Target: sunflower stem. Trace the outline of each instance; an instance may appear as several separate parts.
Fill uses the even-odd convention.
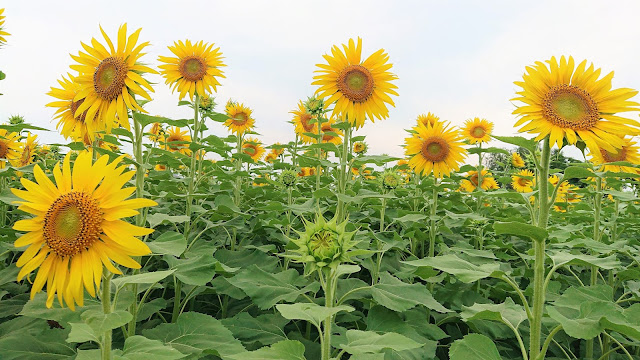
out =
[[[297,150],[299,138],[299,136],[296,132],[295,139],[292,155],[292,162],[293,168],[296,168],[297,164]]]
[[[241,199],[241,192],[242,180],[239,173],[242,168],[242,158],[241,160],[243,134],[237,133],[237,141],[236,152],[238,156],[236,160],[235,174],[236,178],[235,180],[234,195],[234,202],[237,207],[241,206],[240,205]],[[230,246],[230,248],[233,252],[235,249],[237,238],[237,231],[234,226]]]
[[[537,359],[540,352],[542,322],[542,318],[544,313],[545,289],[544,285],[545,273],[545,240],[540,241],[534,241],[534,270],[532,312],[533,319],[530,325],[530,348],[529,359]],[[550,159],[550,144],[549,137],[545,137],[543,144],[538,182],[539,186],[539,214],[537,226],[546,229],[548,221],[549,212],[548,201],[548,178]],[[545,359],[543,354],[541,360]]]
[[[103,273],[104,279],[102,286],[101,299],[103,312],[106,316],[111,313],[111,280],[114,275],[105,268]],[[101,350],[102,354],[102,360],[111,360],[112,333],[112,329],[107,329],[102,336]]]
[[[316,190],[317,192],[320,188],[320,172],[321,168],[320,164],[322,155],[322,150],[319,146],[316,150],[318,160],[318,164],[316,166]],[[320,145],[322,138],[322,131],[321,127],[322,123],[322,119],[321,116],[317,116],[317,134],[316,143]],[[317,201],[317,205],[319,208],[319,202],[320,200],[318,196]]]
[[[596,190],[594,196],[594,212],[593,233],[593,237],[594,241],[599,242],[600,240],[600,217],[601,213],[602,191],[602,180],[600,177],[596,177]],[[585,349],[585,359],[593,359],[594,353],[594,339],[586,340]],[[590,271],[590,285],[592,286],[596,285],[598,276],[598,268],[595,266],[591,266]]]
[[[323,334],[322,332],[323,339],[321,347],[321,360],[331,360],[331,339],[333,316],[330,316],[324,320],[323,329]],[[336,280],[335,270],[330,270],[327,275],[326,281],[320,283],[324,283],[325,301],[325,307],[334,307],[335,303],[334,294],[335,296]],[[318,271],[322,273],[322,270]],[[320,275],[322,279],[322,274],[320,274]]]
[[[347,168],[348,154],[350,149],[349,145],[351,137],[351,125],[347,120],[347,128],[346,126],[341,156],[339,180],[339,194],[345,195],[346,189],[346,185],[348,177],[347,171],[351,170]],[[344,221],[346,218],[345,208],[345,204],[341,197],[338,200],[336,212],[337,214],[337,221],[340,222]]]
[[[384,255],[382,251],[383,245],[381,241],[377,239],[376,241],[377,249],[377,259],[375,269],[375,273],[372,279],[372,285],[374,285],[378,282],[380,277],[380,273],[381,263]],[[381,198],[380,222],[379,232],[381,236],[381,234],[384,230],[384,225],[386,205],[386,198]]]

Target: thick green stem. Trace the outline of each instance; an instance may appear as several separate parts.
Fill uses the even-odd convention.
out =
[[[331,360],[331,353],[332,349],[331,344],[331,339],[333,316],[331,316],[324,320],[323,327],[323,338],[321,350],[321,360]],[[335,296],[336,278],[334,270],[330,270],[327,275],[326,280],[324,283],[325,301],[325,307],[334,307],[335,303],[334,294]]]
[[[619,214],[619,205],[620,201],[616,198],[614,201],[614,214],[613,223],[610,236],[610,242],[614,244],[617,239],[617,231],[618,233],[617,225],[617,221]],[[611,343],[609,338],[605,337],[603,341],[603,354],[601,358],[605,360],[609,360],[609,358]],[[614,294],[616,291],[614,269],[611,270],[609,270],[608,277],[608,284],[613,288]]]
[[[375,269],[375,273],[372,277],[372,284],[376,284],[379,280],[381,264],[384,255],[382,251],[383,245],[381,241],[377,239],[377,257]],[[386,205],[386,198],[381,198],[380,222],[379,233],[381,234],[384,230],[384,225]]]
[[[320,189],[320,174],[321,168],[320,164],[322,157],[322,149],[318,147],[316,150],[317,155],[318,163],[316,166],[316,191]],[[319,115],[317,118],[317,133],[316,144],[320,144],[322,140],[322,131],[321,127],[322,123],[322,119]],[[319,201],[320,199],[318,197],[317,201],[318,207],[319,205]]]
[[[594,214],[593,233],[593,237],[594,241],[599,242],[600,240],[600,217],[601,213],[602,191],[602,180],[600,177],[596,177],[596,190],[594,196]],[[594,339],[586,340],[585,347],[585,359],[593,359],[594,355]],[[598,272],[598,268],[595,266],[591,266],[590,273],[590,285],[593,286],[597,284]]]
[[[350,150],[351,126],[349,122],[345,130],[345,133],[343,141],[343,146],[341,156],[339,180],[339,193],[344,195],[346,191],[346,184],[348,180],[348,175],[350,171],[347,166],[348,156]],[[344,221],[346,218],[345,207],[345,203],[340,197],[338,200],[336,212],[337,216],[337,221],[340,222]]]
[[[542,324],[542,319],[544,311],[545,293],[544,283],[545,277],[545,249],[545,241],[534,241],[534,286],[532,306],[532,312],[533,320],[530,325],[530,348],[529,359],[536,359],[540,353],[540,349]],[[539,186],[539,214],[537,226],[546,229],[549,215],[548,199],[548,180],[550,157],[550,145],[548,136],[543,143],[538,182]]]
[[[104,277],[102,287],[101,298],[103,313],[106,315],[111,313],[111,281],[113,274],[104,268]],[[105,331],[102,335],[101,349],[102,355],[102,360],[111,360],[112,333],[111,329]]]
[[[298,145],[299,135],[296,133],[294,145],[292,155],[292,164],[294,168],[297,166],[297,149]]]
[[[235,173],[236,179],[235,178],[234,197],[234,201],[235,205],[239,207],[241,202],[241,193],[242,179],[239,173],[242,168],[242,162],[241,158],[242,150],[243,134],[238,134],[236,150],[238,157],[235,161],[236,161]],[[237,230],[234,226],[230,245],[230,249],[233,251],[235,248],[237,240]]]
[[[435,243],[437,232],[436,221],[436,217],[438,202],[438,182],[436,178],[434,181],[434,185],[432,197],[432,203],[430,215],[430,227],[429,232],[430,236],[429,251],[428,257],[435,257]]]

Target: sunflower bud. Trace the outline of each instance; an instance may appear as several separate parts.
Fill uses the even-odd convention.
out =
[[[382,175],[380,179],[380,183],[382,188],[385,190],[392,190],[396,188],[403,182],[400,176],[396,171],[390,170],[386,170]]]
[[[292,187],[295,185],[298,175],[296,171],[292,170],[284,170],[279,176],[278,181],[283,185],[286,187]]]
[[[321,114],[325,106],[324,103],[323,99],[314,97],[309,97],[305,103],[304,104],[305,107],[310,114],[315,115]]]
[[[207,111],[211,111],[213,108],[215,104],[213,100],[215,100],[213,98],[208,95],[205,94],[200,97],[198,107],[202,110]]]

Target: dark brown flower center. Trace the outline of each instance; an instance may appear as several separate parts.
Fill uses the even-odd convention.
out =
[[[324,123],[321,128],[324,134],[323,133],[322,141],[324,142],[328,142],[335,138],[336,138],[336,136],[329,134],[326,133],[329,132],[336,132],[336,129],[332,128],[330,124],[328,123]]]
[[[557,126],[574,130],[587,130],[592,128],[596,125],[600,118],[597,104],[588,92],[574,85],[561,84],[553,87],[549,90],[543,100],[543,114],[546,119]]]
[[[117,99],[119,95],[121,95],[125,86],[125,79],[127,78],[128,66],[122,58],[118,57],[108,57],[101,61],[94,73],[93,78],[94,88],[99,97],[104,100],[111,101]]]
[[[257,144],[247,143],[243,145],[243,149],[244,153],[252,157],[256,155],[258,150]]]
[[[308,122],[312,119],[312,115],[307,113],[305,113],[300,116],[300,122],[305,132],[312,132],[313,130],[313,124],[311,124]]]
[[[348,99],[353,102],[364,102],[372,95],[374,88],[374,83],[372,74],[368,69],[361,65],[349,65],[340,72],[337,81],[337,86],[340,92]]]
[[[91,247],[94,242],[98,240],[102,230],[101,226],[103,219],[103,213],[101,212],[97,201],[88,194],[83,192],[72,191],[57,198],[49,208],[44,218],[43,231],[43,236],[46,243],[58,256],[73,256],[77,254],[81,251]]]
[[[237,126],[243,126],[248,122],[249,118],[249,117],[246,113],[242,112],[239,112],[234,115],[232,119],[232,123]]]
[[[531,182],[531,180],[521,177],[519,177],[517,183],[522,187],[526,187],[530,186]]]
[[[168,136],[166,141],[171,151],[178,151],[182,149],[187,147],[187,145],[178,142],[185,142],[186,140],[179,134],[174,134]]]
[[[446,158],[450,151],[449,145],[447,143],[444,138],[439,137],[435,136],[424,140],[421,151],[422,154],[428,161],[435,162],[443,161]]]
[[[472,184],[477,187],[479,183],[479,177],[478,173],[474,173],[469,179]]]
[[[179,70],[182,77],[188,81],[198,81],[203,79],[206,73],[207,69],[206,63],[201,57],[195,56],[188,56],[181,59],[179,65]]]
[[[0,159],[6,159],[9,151],[9,148],[7,142],[1,139],[0,140]]]
[[[610,152],[604,149],[600,149],[603,158],[606,163],[616,162],[619,161],[626,161],[627,149],[626,147],[622,147],[622,149],[617,149],[617,152]]]

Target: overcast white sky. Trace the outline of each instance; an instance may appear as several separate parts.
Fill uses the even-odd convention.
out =
[[[416,115],[430,111],[457,125],[476,115],[495,122],[495,135],[514,134],[511,98],[517,88],[512,82],[520,79],[526,65],[555,55],[572,54],[577,60],[588,59],[605,72],[615,70],[614,87],[639,88],[640,30],[637,18],[640,13],[640,1],[393,1],[185,1],[136,1],[124,0],[96,1],[0,1],[0,7],[6,8],[6,30],[11,33],[7,45],[0,49],[0,69],[8,75],[0,84],[0,122],[15,114],[21,114],[31,123],[54,130],[41,136],[46,143],[62,141],[51,121],[53,110],[43,105],[53,100],[46,94],[73,61],[68,54],[80,51],[80,41],[89,42],[93,36],[100,40],[99,23],[113,39],[120,24],[127,22],[130,30],[143,27],[140,40],[152,42],[144,61],[156,67],[157,56],[170,54],[166,47],[176,40],[187,39],[212,42],[221,47],[227,65],[226,76],[216,96],[218,104],[224,104],[231,97],[251,107],[262,139],[266,144],[291,141],[294,136],[289,120],[298,100],[313,94],[315,88],[311,83],[315,66],[334,44],[344,43],[351,37],[362,36],[364,57],[382,47],[390,54],[400,94],[387,120],[367,125],[357,133],[366,136],[372,152],[401,155],[406,129],[412,126]],[[157,75],[147,79],[156,83],[154,101],[146,106],[150,114],[178,118],[193,116],[188,109],[176,106],[178,99]],[[217,135],[226,135],[226,130],[218,126],[212,129]]]

